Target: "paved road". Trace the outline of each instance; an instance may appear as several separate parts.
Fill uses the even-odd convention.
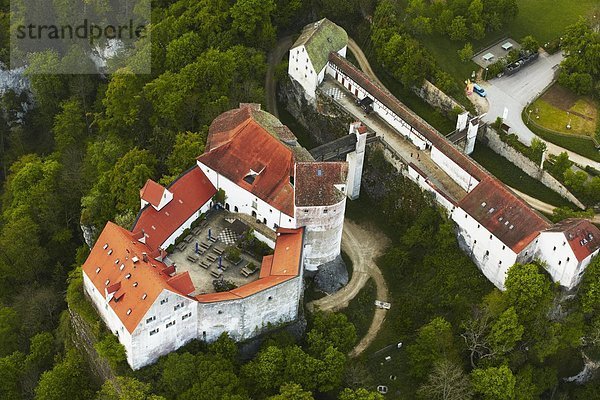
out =
[[[292,45],[294,36],[288,36],[279,40],[276,45],[271,51],[268,56],[268,68],[265,80],[266,103],[265,106],[267,111],[278,118],[279,118],[276,98],[276,90],[275,69]]]
[[[536,135],[526,126],[521,117],[521,112],[527,105],[538,97],[552,82],[554,78],[555,69],[563,59],[561,52],[550,55],[541,52],[539,59],[514,75],[497,78],[481,84],[486,90],[489,107],[487,115],[483,118],[485,122],[493,123],[497,117],[502,117],[505,107],[508,109],[508,115],[504,122],[511,128],[511,133],[517,134],[522,142],[528,145]],[[566,151],[574,162],[583,166],[590,165],[596,168],[600,168],[600,163],[567,150],[547,141],[547,146],[550,153],[557,154]]]
[[[388,301],[389,297],[387,288],[384,278],[375,261],[383,252],[389,243],[388,238],[374,227],[370,225],[358,224],[346,218],[344,225],[342,247],[351,259],[353,263],[353,271],[352,278],[346,286],[332,295],[319,299],[308,304],[310,310],[317,308],[324,311],[336,311],[347,307],[350,301],[357,295],[371,277],[377,285],[377,300]],[[376,336],[383,323],[387,311],[380,309],[376,309],[374,317],[368,332],[350,353],[352,357],[358,356],[366,349]]]

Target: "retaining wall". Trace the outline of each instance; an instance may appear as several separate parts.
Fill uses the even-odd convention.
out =
[[[419,88],[413,88],[414,93],[427,103],[447,116],[454,116],[453,108],[458,108],[465,112],[465,108],[454,99],[446,94],[429,81],[425,80],[423,85]]]
[[[503,141],[495,130],[489,126],[485,129],[485,133],[481,139],[491,149],[514,164],[529,176],[539,181],[547,187],[556,192],[564,198],[570,201],[582,209],[586,208],[564,185],[546,171],[539,168],[537,164]]]

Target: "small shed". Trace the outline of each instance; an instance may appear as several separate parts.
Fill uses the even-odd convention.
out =
[[[493,53],[489,52],[482,56],[482,59],[487,62],[491,61],[494,57],[495,57]]]
[[[508,51],[513,48],[513,44],[511,42],[507,42],[505,43],[501,46],[503,50]]]

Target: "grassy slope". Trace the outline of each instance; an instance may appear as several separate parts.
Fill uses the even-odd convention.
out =
[[[506,184],[524,193],[555,206],[568,206],[575,207],[571,203],[564,199],[558,194],[545,186],[540,182],[530,177],[512,163],[496,153],[488,147],[479,143],[476,147],[472,157],[481,164],[500,180]]]
[[[349,321],[355,325],[358,339],[360,340],[363,336],[365,336],[372,322],[375,310],[374,303],[376,299],[376,286],[374,280],[370,278],[354,299],[349,303],[348,307],[340,311],[347,316]]]
[[[535,122],[545,128],[567,134],[576,134],[593,136],[595,131],[596,125],[595,119],[592,120],[586,119],[574,114],[567,115],[567,112],[557,108],[540,98],[533,103],[532,110],[539,110],[539,119],[536,119]],[[596,113],[594,105],[589,101],[585,99],[580,99],[570,110],[581,114],[590,116],[594,118]],[[567,130],[566,126],[569,121],[571,122],[571,129]],[[536,117],[532,113],[532,119]]]

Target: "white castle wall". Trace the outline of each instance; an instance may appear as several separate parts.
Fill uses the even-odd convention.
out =
[[[499,289],[504,290],[504,283],[508,269],[517,261],[517,254],[512,251],[509,247],[503,244],[500,240],[462,209],[457,208],[452,212],[451,216],[457,225],[457,231],[459,238],[459,244],[464,251],[468,254],[488,279]]]
[[[197,302],[167,290],[163,290],[134,331],[132,335],[132,350],[128,357],[129,365],[135,370],[154,362],[161,356],[174,351],[196,337],[197,311]],[[153,321],[146,322],[148,318],[156,317]],[[158,329],[157,333],[150,335],[152,331]],[[167,327],[170,322],[175,322],[175,324]],[[192,315],[184,319],[188,314]],[[163,304],[160,303],[166,300]]]
[[[358,129],[360,123],[350,125],[350,135],[356,135],[357,139],[356,150],[350,153],[345,157],[348,164],[347,196],[347,197],[352,200],[359,198],[360,191],[363,167],[365,155],[367,134],[359,134]]]
[[[475,188],[479,182],[479,181],[468,173],[452,160],[438,149],[434,147],[431,151],[431,159],[459,185],[466,191],[469,192]]]
[[[256,214],[255,218],[263,223],[271,229],[275,230],[277,226],[287,228],[296,228],[296,223],[295,218],[284,213],[276,209],[253,194],[234,183],[227,178],[198,161],[198,165],[216,188],[224,190],[226,195],[226,202],[229,206],[230,212],[238,212],[250,215]]]
[[[214,303],[198,303],[198,316],[197,335],[199,339],[210,342],[216,340],[222,333],[227,332],[236,341],[246,340],[265,331],[269,325],[273,326],[293,321],[297,318],[303,285],[302,274],[300,276],[278,285],[262,291],[243,299],[218,302]]]
[[[118,337],[119,342],[125,347],[128,359],[131,365],[130,359],[132,344],[132,339],[128,330],[124,327],[119,318],[114,311],[108,304],[104,297],[104,293],[100,293],[85,273],[83,273],[83,282],[84,292],[88,295],[97,311],[109,330]]]
[[[340,254],[346,202],[345,198],[338,203],[331,206],[299,207],[295,208],[298,226],[306,226],[305,236],[304,259],[305,267],[309,270],[316,270],[319,265],[332,261]]]

